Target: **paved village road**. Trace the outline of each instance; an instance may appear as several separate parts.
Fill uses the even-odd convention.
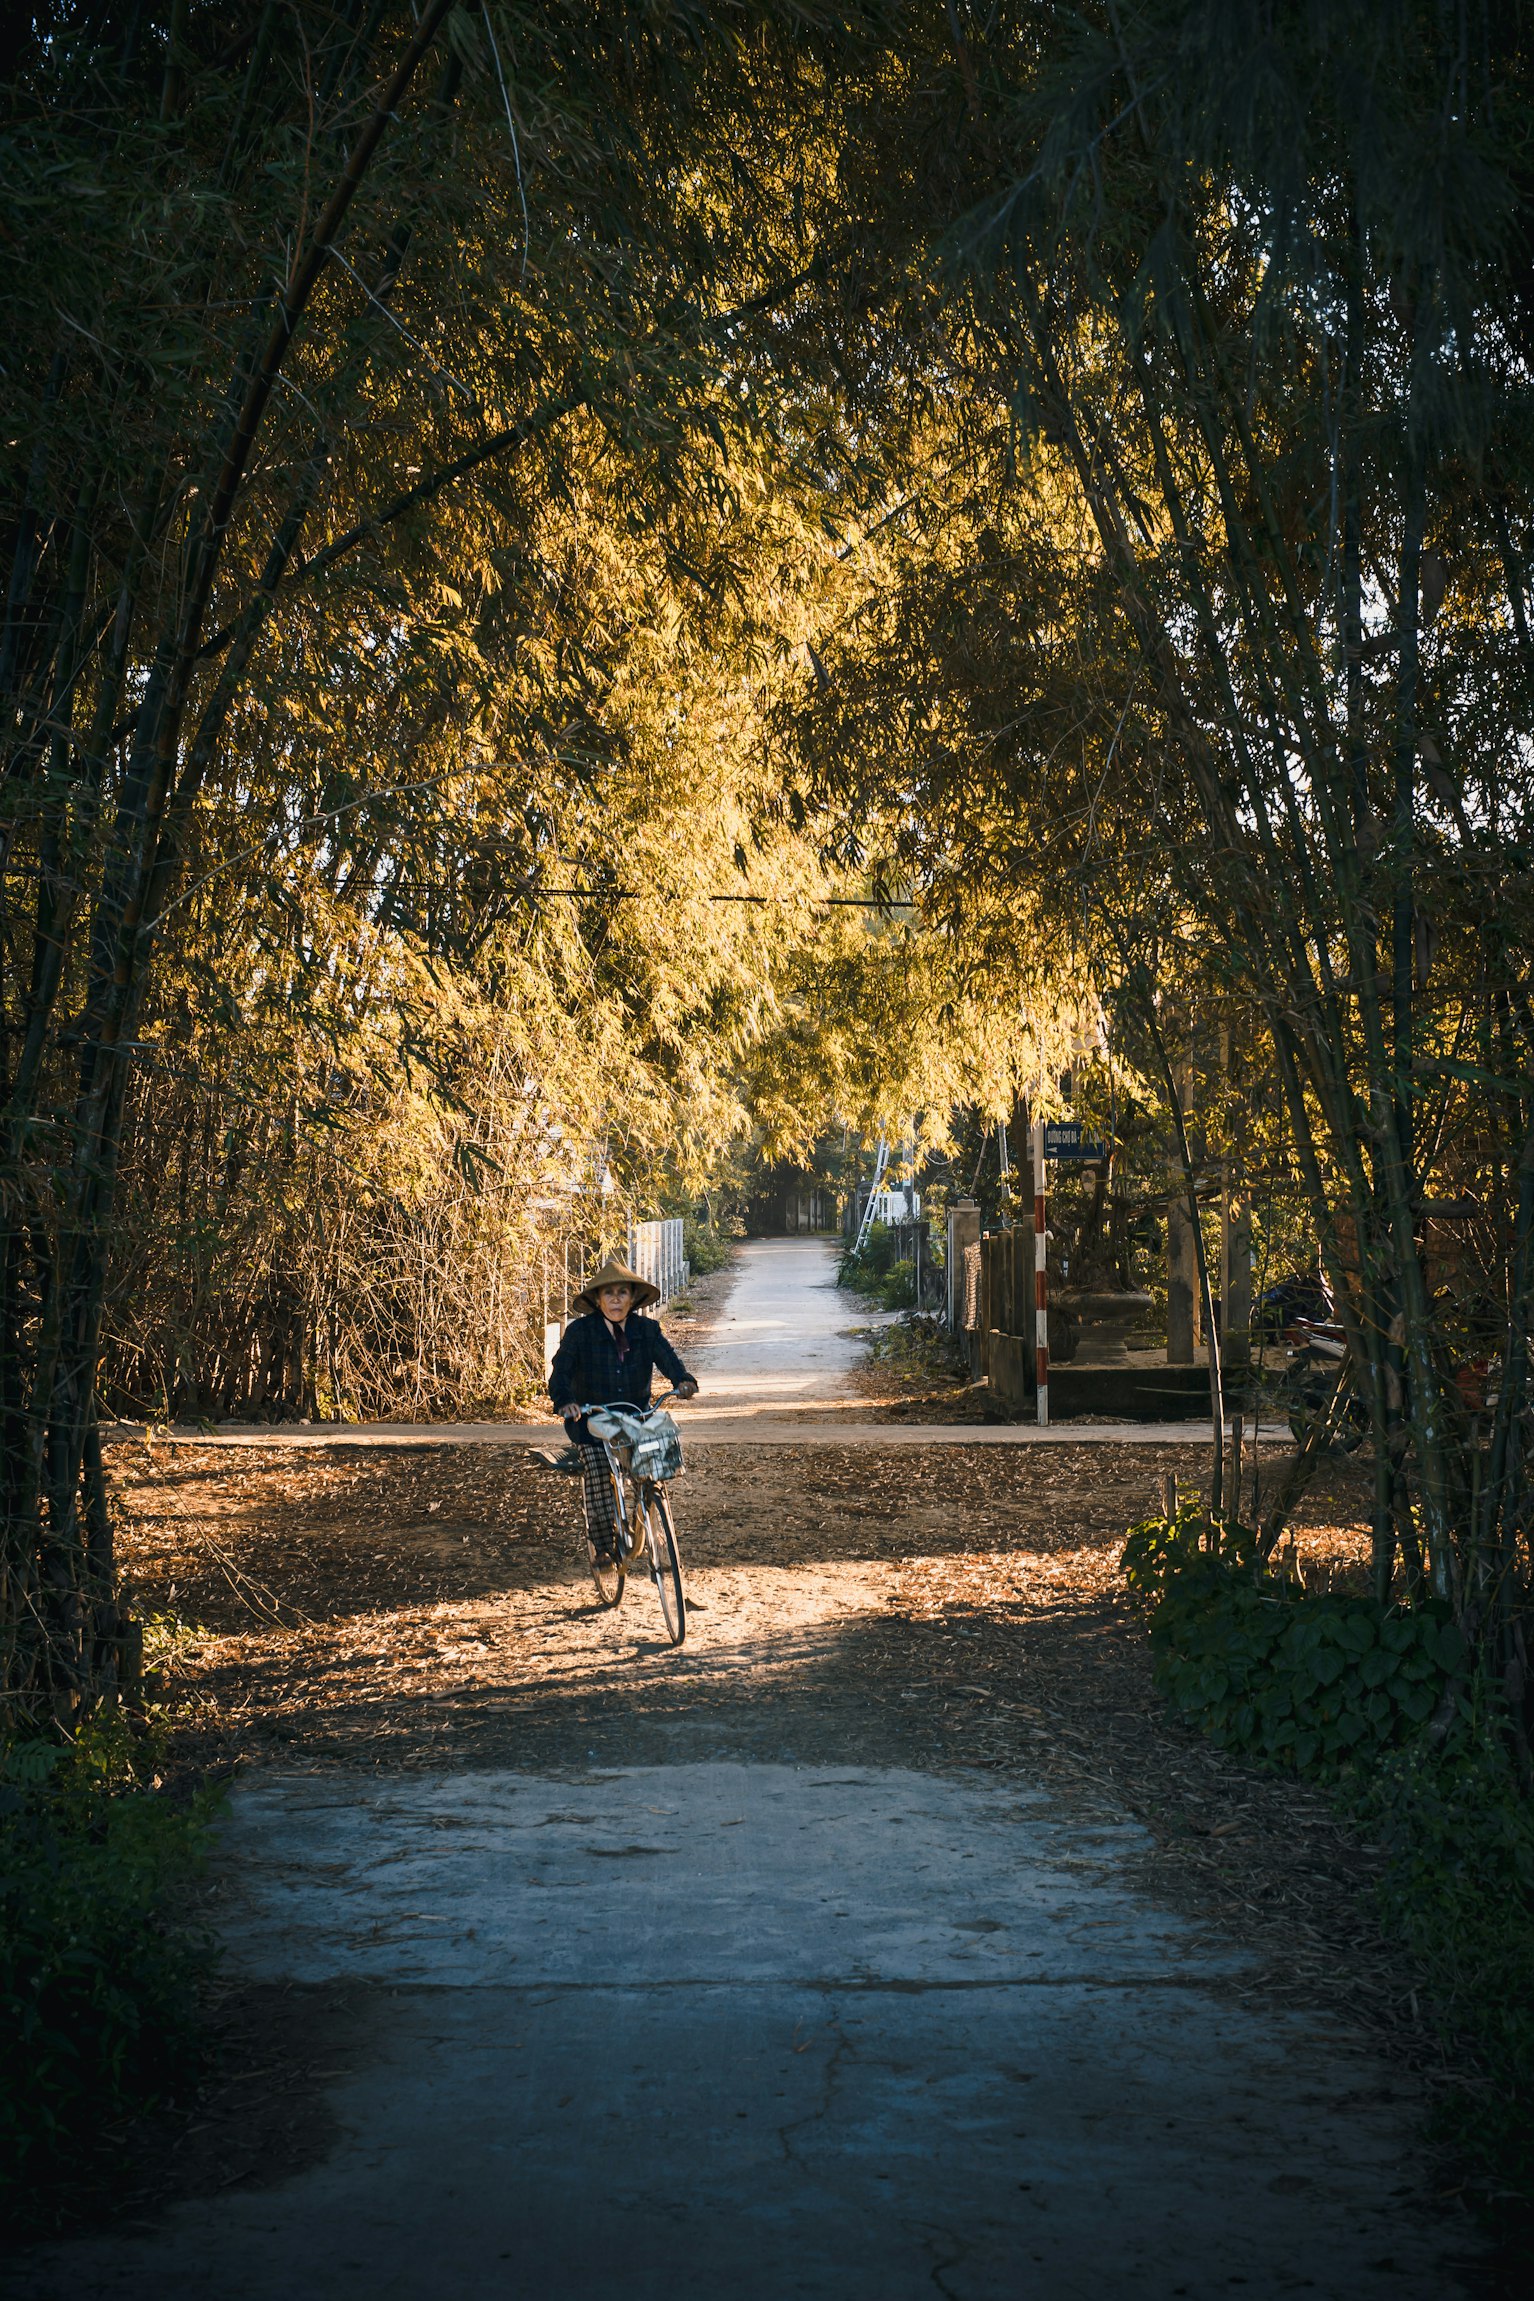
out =
[[[718,2301],[917,2301],[1160,2301],[1307,2294],[1337,2301],[1442,2301],[1461,2290],[1453,2249],[1464,2233],[1415,2209],[1426,2188],[1410,2086],[1337,2024],[1277,2011],[1252,1989],[1239,1944],[1214,1941],[1127,1878],[1145,1834],[1122,1815],[1045,1795],[1020,1738],[1002,1771],[958,1764],[916,1676],[870,1703],[868,1666],[894,1537],[888,1501],[860,1555],[772,1553],[765,1509],[745,1556],[714,1548],[695,1640],[679,1658],[657,1644],[642,1592],[617,1615],[578,1614],[571,1573],[520,1594],[550,1655],[600,1647],[603,1678],[548,1675],[538,1711],[519,1710],[476,1765],[472,1691],[453,1707],[462,1728],[409,1767],[366,1772],[321,1758],[256,1769],[234,1791],[220,1849],[218,1906],[230,1973],[351,2011],[348,2039],[324,2074],[331,2130],[300,2171],[177,2203],[149,2226],[35,2249],[0,2278],[10,2301]],[[763,1412],[841,1398],[849,1351],[822,1248],[784,1241],[749,1256],[703,1368],[714,1395]],[[876,1509],[853,1484],[839,1523]],[[636,1726],[625,1742],[623,1685],[632,1684]],[[473,1617],[488,1640],[497,1601]]]
[[[688,1426],[703,1434],[714,1421],[772,1420],[801,1415],[853,1418],[866,1403],[847,1377],[864,1354],[864,1335],[869,1328],[893,1323],[896,1314],[863,1310],[836,1284],[837,1248],[831,1240],[808,1236],[751,1240],[738,1249],[729,1293],[706,1341],[691,1353],[700,1382],[701,1397],[688,1411]]]

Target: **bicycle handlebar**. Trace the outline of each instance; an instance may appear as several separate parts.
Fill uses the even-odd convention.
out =
[[[591,1414],[614,1409],[638,1413],[654,1411],[680,1398],[678,1388],[673,1388],[652,1402],[649,1408],[638,1407],[632,1402],[624,1400],[602,1402],[585,1405],[571,1404],[558,1411],[562,1419],[579,1418],[583,1419]]]

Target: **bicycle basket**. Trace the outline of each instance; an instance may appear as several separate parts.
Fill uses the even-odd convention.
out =
[[[645,1419],[633,1436],[631,1461],[634,1475],[645,1479],[666,1480],[675,1476],[683,1469],[680,1432],[674,1419],[662,1409],[654,1409]]]

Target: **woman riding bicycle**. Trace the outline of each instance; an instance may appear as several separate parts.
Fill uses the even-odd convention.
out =
[[[659,1289],[618,1261],[609,1261],[571,1303],[577,1313],[564,1332],[550,1372],[548,1387],[553,1406],[563,1419],[584,1476],[589,1518],[597,1544],[610,1544],[613,1531],[611,1483],[603,1450],[575,1408],[615,1403],[649,1407],[654,1372],[658,1367],[682,1398],[695,1396],[698,1386],[656,1321],[639,1314],[659,1297]]]

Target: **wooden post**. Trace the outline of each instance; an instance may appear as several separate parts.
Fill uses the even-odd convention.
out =
[[[1047,1174],[1044,1156],[1044,1130],[1042,1121],[1034,1121],[1031,1140],[1034,1195],[1035,1350],[1037,1418],[1039,1427],[1049,1424],[1049,1369],[1047,1279]]]
[[[1017,1226],[1008,1236],[1011,1279],[1011,1297],[1014,1307],[1013,1331],[1026,1341],[1032,1333],[1032,1307],[1035,1293],[1032,1218]]]
[[[1241,1370],[1249,1366],[1251,1353],[1251,1261],[1252,1217],[1249,1199],[1239,1188],[1233,1188],[1227,1175],[1222,1204],[1221,1267],[1221,1335],[1223,1360],[1226,1367]]]
[[[955,1331],[960,1330],[963,1302],[965,1250],[979,1237],[979,1213],[974,1201],[962,1200],[948,1212],[947,1302],[949,1327]]]
[[[1194,1364],[1200,1335],[1200,1294],[1197,1258],[1187,1199],[1187,1184],[1174,1146],[1168,1168],[1169,1198],[1167,1216],[1168,1364]],[[1175,1089],[1185,1113],[1188,1105],[1189,1068],[1181,1063],[1174,1072]]]

